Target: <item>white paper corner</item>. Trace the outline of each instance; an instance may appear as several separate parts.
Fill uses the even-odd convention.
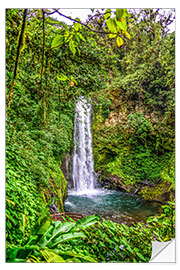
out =
[[[151,258],[149,262],[152,263],[156,262],[167,263],[174,263],[176,262],[175,257],[175,239],[173,239],[173,240],[165,242],[152,241],[152,253]]]

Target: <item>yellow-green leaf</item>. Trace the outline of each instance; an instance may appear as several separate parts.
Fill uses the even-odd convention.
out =
[[[60,47],[64,42],[64,36],[60,35],[58,35],[53,39],[52,43],[51,48]]]
[[[131,37],[129,33],[127,32],[126,31],[124,35],[129,39],[131,39]]]
[[[120,47],[123,45],[123,39],[119,37],[117,37],[116,42],[119,48]]]
[[[75,31],[78,31],[80,29],[80,25],[77,23],[75,23],[74,26]]]
[[[112,32],[116,33],[117,32],[115,23],[113,19],[111,18],[109,18],[106,22],[108,29]]]
[[[83,37],[81,33],[77,32],[77,34],[81,40],[84,40],[82,41],[86,42],[85,38]]]
[[[109,19],[111,16],[111,10],[109,9],[107,9],[104,15],[104,19]]]
[[[123,18],[121,21],[117,21],[116,19],[116,24],[117,24],[119,28],[125,32],[127,29],[127,24],[125,20]]]
[[[114,38],[118,35],[115,34],[109,34],[109,38]]]
[[[15,206],[15,202],[12,201],[7,198],[6,197],[6,201],[14,206]]]
[[[46,262],[50,263],[55,262],[65,262],[65,260],[59,255],[58,255],[54,252],[50,250],[40,250],[41,253],[44,258],[45,258]]]
[[[75,44],[74,46],[74,41],[71,39],[69,43],[69,47],[71,51],[73,54],[74,56],[76,52]]]
[[[70,79],[65,75],[63,73],[61,76],[57,76],[57,79],[61,81],[66,81]]]

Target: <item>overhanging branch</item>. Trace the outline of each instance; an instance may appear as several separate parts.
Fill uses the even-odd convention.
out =
[[[83,23],[82,22],[75,19],[73,19],[61,13],[57,10],[53,11],[55,12],[49,13],[46,12],[47,15],[51,15],[52,14],[57,13],[61,16],[72,21],[76,23],[78,23],[90,30],[90,31],[101,34],[116,34],[116,33],[101,31],[95,30],[88,26],[87,24]]]

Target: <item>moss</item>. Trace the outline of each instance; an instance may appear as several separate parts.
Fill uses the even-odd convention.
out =
[[[45,192],[46,202],[50,201],[53,196],[55,198],[55,202],[57,206],[57,208],[60,213],[63,212],[64,212],[63,203],[64,201],[67,197],[67,182],[61,169],[59,165],[56,165],[53,169],[49,169],[50,175],[49,184],[48,188],[45,189]]]
[[[155,186],[151,187],[150,186],[146,186],[142,187],[138,194],[142,196],[145,200],[149,200],[164,201],[168,201],[173,198],[173,192],[174,191],[170,190],[170,185],[167,185],[167,183],[162,181],[160,183]]]

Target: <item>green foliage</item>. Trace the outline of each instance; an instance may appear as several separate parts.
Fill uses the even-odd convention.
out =
[[[139,223],[133,226],[128,226],[124,224],[117,224],[111,221],[103,220],[102,224],[100,222],[93,228],[89,228],[86,232],[88,239],[84,239],[82,245],[87,245],[87,249],[93,254],[97,256],[99,261],[133,262],[148,262],[151,256],[152,248],[152,240],[163,241],[167,241],[171,240],[176,236],[174,235],[175,229],[175,224],[174,220],[175,216],[174,209],[174,203],[170,203],[167,205],[163,206],[163,212],[160,216],[149,218],[148,223],[146,224]]]
[[[100,222],[100,217],[96,215],[85,217],[75,222],[68,222],[52,221],[46,212],[44,212],[32,229],[29,238],[23,241],[22,246],[7,246],[6,257],[7,262],[147,262],[150,260],[152,249],[152,241],[171,241],[175,236],[175,204],[170,202],[166,205],[162,205],[163,212],[158,216],[149,218],[146,224],[142,223],[135,224],[130,227],[124,224],[118,224],[108,220],[102,219]]]
[[[173,202],[168,202],[168,204],[162,206],[163,210],[163,212],[161,215],[154,218],[148,218],[147,222],[148,226],[152,232],[156,241],[169,241],[175,238],[175,203]]]
[[[138,181],[144,180],[148,180],[152,183],[154,183],[161,178],[161,172],[163,171],[167,161],[164,157],[160,157],[156,154],[152,152],[152,150],[148,148],[141,145],[136,145],[135,148],[134,148],[129,151],[123,152],[117,156],[113,162],[112,162],[107,165],[107,171],[111,173],[112,175],[116,175],[123,178],[125,183],[128,184],[132,184]]]
[[[128,115],[127,127],[130,128],[132,127],[135,133],[141,138],[141,136],[146,137],[147,137],[148,133],[152,130],[152,124],[145,119],[144,115],[140,112],[136,112],[136,113]]]
[[[101,87],[105,88],[108,77],[108,70],[114,60],[106,54],[107,49],[99,53],[101,47],[92,36],[87,33],[76,23],[71,26],[53,19],[45,15],[44,38],[44,63],[42,63],[42,45],[43,23],[42,10],[33,9],[28,11],[24,40],[23,49],[20,56],[18,67],[18,72],[14,83],[13,94],[11,105],[7,110],[6,134],[7,188],[6,186],[7,209],[7,241],[11,243],[17,243],[21,242],[22,237],[27,237],[31,228],[45,204],[51,202],[51,195],[54,194],[56,203],[59,211],[63,212],[63,201],[67,195],[67,184],[59,168],[63,154],[71,151],[73,146],[73,125],[75,100],[78,95],[87,95],[92,91],[98,91]],[[7,9],[6,20],[6,44],[7,42],[6,59],[7,66],[6,75],[6,85],[7,87],[6,98],[8,104],[10,91],[10,87],[13,77],[14,62],[16,58],[15,52],[17,51],[18,40],[21,28],[23,10],[19,9]],[[74,53],[75,49],[81,51],[81,55]],[[73,52],[74,57],[68,52]]]
[[[118,224],[103,219],[102,223],[99,222],[97,226],[86,231],[89,241],[84,240],[82,245],[87,246],[87,250],[92,252],[91,253],[97,256],[98,261],[107,262],[145,262],[149,261],[151,254],[151,237],[150,232],[143,227],[143,224],[140,223],[134,227],[129,227],[124,224]]]
[[[150,9],[143,9],[138,12],[133,11],[131,14],[131,22],[134,26],[128,30],[131,35],[131,40],[125,41],[126,47],[121,55],[119,72],[113,79],[107,90],[108,96],[104,93],[99,95],[104,103],[106,99],[110,101],[108,111],[99,106],[95,106],[93,122],[93,139],[95,166],[96,171],[101,174],[101,179],[106,178],[110,174],[118,176],[126,186],[141,182],[147,182],[155,187],[153,192],[145,188],[146,192],[152,194],[148,197],[152,199],[158,197],[160,193],[158,186],[159,181],[164,194],[165,193],[175,189],[174,165],[175,125],[174,102],[175,98],[174,91],[174,86],[175,82],[174,77],[174,33],[166,34],[168,17],[160,16],[160,14]],[[109,9],[105,17],[109,17]],[[96,96],[97,105],[99,97]],[[169,14],[170,19],[173,14]]]
[[[175,166],[174,146],[175,142],[174,82],[175,46],[175,34],[166,34],[164,25],[168,24],[168,18],[157,19],[151,10],[142,10],[135,24],[131,18],[133,28],[129,26],[129,16],[125,9],[118,9],[114,12],[108,8],[101,14],[92,17],[90,26],[96,31],[114,32],[107,35],[100,35],[88,31],[76,22],[71,26],[45,15],[44,30],[43,25],[42,9],[29,9],[28,13],[16,78],[14,82],[13,95],[11,105],[7,110],[6,135],[7,184],[6,188],[7,210],[7,244],[23,245],[29,236],[30,230],[46,205],[51,203],[51,195],[55,193],[55,201],[58,206],[59,211],[63,211],[63,200],[67,195],[67,184],[60,167],[63,154],[71,152],[73,145],[73,126],[75,99],[81,95],[93,96],[94,115],[93,126],[93,148],[95,160],[95,168],[97,172],[104,173],[108,172],[122,177],[126,184],[147,180],[155,185],[160,179],[163,187],[174,190]],[[142,261],[147,259],[150,250],[149,246],[138,247],[134,244],[130,245],[124,231],[122,236],[122,245],[126,246],[122,253],[117,247],[119,239],[111,240],[111,233],[106,235],[104,222],[103,232],[106,236],[107,242],[100,241],[102,246],[102,255],[96,250],[98,239],[93,242],[94,258],[91,257],[92,242],[86,244],[88,248],[81,248],[79,238],[82,234],[81,230],[66,235],[59,240],[66,241],[66,245],[62,244],[57,251],[47,248],[41,251],[37,248],[27,246],[9,250],[9,258],[15,261],[24,261],[31,255],[31,261],[76,261],[111,260]],[[8,104],[18,43],[22,22],[23,9],[7,9],[6,14],[6,84],[7,88],[6,99]],[[126,229],[136,239],[140,229]],[[49,238],[42,240],[47,242],[53,235],[47,234]],[[108,243],[110,247],[110,255],[107,254]],[[55,243],[55,235],[47,245],[51,242]],[[43,226],[49,228],[49,221]],[[83,228],[83,224],[78,223],[79,227]],[[157,197],[154,191],[152,198]],[[56,228],[53,223],[52,232]],[[116,39],[117,46],[112,40]],[[144,248],[144,253],[139,252]],[[84,234],[89,232],[85,230]]]
[[[100,94],[99,94],[95,103],[94,104],[94,112],[98,112],[96,111],[101,110],[102,115],[103,119],[104,122],[106,118],[108,118],[110,110],[109,111],[109,106],[111,102],[110,99],[106,98],[104,98],[104,96]]]
[[[43,214],[38,220],[32,229],[31,233],[29,237],[26,241],[23,241],[23,247],[21,246],[14,247],[10,246],[7,247],[6,256],[6,262],[28,262],[26,261],[42,262],[45,260],[45,262],[95,262],[95,259],[89,255],[85,255],[82,250],[79,254],[74,250],[70,252],[63,251],[61,248],[64,242],[70,242],[75,239],[84,238],[87,236],[79,230],[86,228],[93,225],[99,220],[99,216],[94,215],[83,218],[76,222],[63,222],[57,221],[55,222],[50,219],[47,214]]]

